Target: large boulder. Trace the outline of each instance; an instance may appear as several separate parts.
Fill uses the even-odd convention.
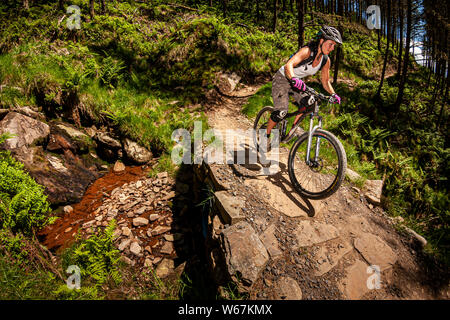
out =
[[[50,128],[47,124],[24,115],[14,112],[9,112],[0,123],[0,134],[8,132],[16,135],[13,137],[5,141],[3,147],[9,150],[12,150],[39,144],[46,140],[50,133]]]
[[[76,146],[69,140],[63,136],[58,134],[52,133],[51,133],[49,137],[49,141],[45,149],[52,152],[63,153],[67,150],[69,150],[73,152],[76,152]]]
[[[223,250],[226,264],[226,270],[229,276],[236,282],[240,281],[244,286],[249,287],[256,281],[269,259],[269,256],[266,249],[258,236],[255,232],[251,225],[244,221],[241,221],[223,230],[220,239],[220,243]]]
[[[148,150],[145,148],[139,145],[135,142],[128,139],[125,139],[123,145],[123,146],[127,160],[134,163],[139,164],[144,164],[148,162],[153,158],[153,154]]]
[[[82,198],[87,187],[100,176],[97,167],[94,165],[87,167],[87,160],[79,158],[69,150],[60,155],[45,152],[42,146],[37,146],[27,148],[23,147],[12,152],[15,159],[23,163],[25,168],[34,179],[40,184],[44,186],[49,202],[56,205],[61,205],[79,202]]]
[[[38,112],[38,108],[34,107],[25,106],[23,107],[14,107],[9,110],[32,118],[37,120],[41,121],[45,120],[45,116],[41,113]]]
[[[24,164],[24,167],[35,180],[45,188],[49,203],[57,205],[79,202],[82,198],[87,187],[100,176],[98,172],[97,160],[90,155],[86,155],[82,160],[76,155],[81,146],[72,140],[64,131],[53,124],[49,125],[16,112],[9,112],[0,123],[0,133],[9,132],[17,135],[13,138],[6,140],[2,146],[10,151],[14,158]]]
[[[354,182],[362,178],[358,173],[354,171],[347,167],[346,172],[346,177],[352,182]]]
[[[57,123],[53,128],[52,126],[52,131],[58,132],[60,134],[67,137],[72,141],[76,148],[78,152],[84,153],[88,151],[89,147],[93,146],[93,142],[89,136],[77,129],[66,123]]]
[[[106,132],[97,132],[93,138],[97,145],[97,152],[100,157],[110,162],[113,162],[123,156],[122,147],[121,143]]]

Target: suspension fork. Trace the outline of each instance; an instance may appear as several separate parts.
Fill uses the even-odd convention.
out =
[[[306,163],[307,165],[311,165],[310,156],[312,140],[312,138],[316,130],[322,127],[322,117],[317,115],[318,121],[318,125],[317,125],[313,127],[314,123],[314,121],[315,113],[311,113],[310,118],[310,124],[309,128],[308,139],[306,157]],[[320,146],[320,137],[318,137],[317,140],[315,148],[315,152],[314,161],[316,162],[318,161]]]

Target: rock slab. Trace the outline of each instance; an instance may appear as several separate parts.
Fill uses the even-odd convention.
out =
[[[241,221],[223,230],[220,237],[220,241],[224,254],[227,272],[232,279],[237,280],[241,280],[245,286],[251,286],[257,279],[261,271],[265,266],[269,259],[269,256],[266,249],[251,225],[244,221]]]
[[[302,298],[302,291],[297,282],[293,279],[289,277],[282,277],[276,282],[275,287],[276,297],[274,297],[278,300],[301,300]]]
[[[262,242],[266,248],[271,258],[274,259],[282,254],[282,253],[278,246],[278,241],[275,236],[275,225],[270,225],[264,232],[260,237],[260,238]]]
[[[339,234],[338,230],[334,226],[318,222],[316,221],[304,220],[300,222],[298,227],[295,233],[297,238],[299,247],[305,247],[310,246],[331,240],[337,238]]]
[[[15,134],[15,136],[5,141],[3,145],[6,149],[11,150],[20,148],[24,146],[28,147],[41,141],[46,139],[50,133],[50,127],[46,124],[24,115],[14,112],[9,112],[0,123],[0,134],[5,133]]]
[[[361,234],[359,238],[355,239],[354,246],[361,254],[368,263],[372,265],[376,265],[380,267],[381,271],[383,271],[391,267],[396,262],[397,258],[395,253],[386,243],[382,241],[379,237],[369,233]]]
[[[344,256],[352,250],[353,248],[351,244],[345,241],[345,242],[332,246],[328,248],[322,246],[319,251],[316,255],[316,259],[318,262],[318,269],[314,273],[315,276],[321,276],[328,272],[335,267],[342,258]]]
[[[225,223],[228,224],[233,225],[245,219],[244,215],[241,212],[240,208],[244,207],[245,200],[239,197],[235,197],[231,195],[226,191],[218,191],[214,193],[215,199],[215,203]]]
[[[128,139],[125,139],[123,144],[125,153],[128,159],[133,162],[137,164],[144,164],[151,160],[153,156],[151,152],[145,148],[139,145],[135,142]]]
[[[338,286],[339,286],[341,291],[345,294],[347,298],[352,300],[359,299],[366,293],[370,290],[367,284],[367,281],[370,275],[367,271],[367,264],[359,260],[357,260],[352,266],[347,269],[347,275]]]

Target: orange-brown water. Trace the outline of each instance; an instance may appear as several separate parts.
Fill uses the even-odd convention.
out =
[[[94,182],[86,191],[81,202],[72,205],[74,210],[69,214],[62,213],[60,218],[56,220],[54,224],[48,226],[39,232],[39,236],[43,245],[52,250],[58,250],[68,247],[73,241],[78,230],[83,223],[94,219],[94,212],[102,203],[114,189],[124,184],[139,180],[146,175],[146,171],[140,166],[128,167],[123,171],[117,173],[112,170],[108,173]]]

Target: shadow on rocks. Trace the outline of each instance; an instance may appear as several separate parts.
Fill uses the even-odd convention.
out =
[[[208,270],[205,243],[205,238],[206,234],[203,225],[203,214],[201,206],[195,204],[194,187],[194,177],[193,166],[183,164],[178,171],[175,180],[176,184],[175,195],[172,202],[173,221],[171,226],[177,233],[181,233],[180,240],[174,242],[174,248],[177,257],[174,261],[175,267],[181,264],[185,263],[184,272],[181,277],[185,287],[180,292],[180,299],[187,300],[216,300],[217,287],[212,279]]]

